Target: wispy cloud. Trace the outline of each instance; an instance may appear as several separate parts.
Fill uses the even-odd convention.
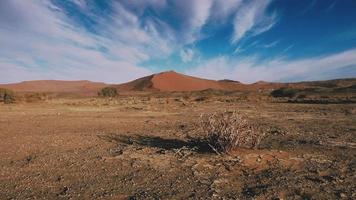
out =
[[[237,9],[244,3],[246,3],[242,0],[225,0],[223,1],[219,0],[215,0],[213,5],[211,15],[211,19],[216,21],[219,23],[226,21],[226,20],[236,13]]]
[[[280,44],[280,40],[278,40],[268,43],[259,45],[259,47],[266,48],[270,48],[275,47],[279,42]]]
[[[275,0],[181,0],[177,1],[167,0],[161,0],[99,1],[83,0],[69,0],[65,1],[49,0],[0,0],[0,71],[9,75],[0,77],[0,82],[11,82],[34,79],[86,79],[116,83],[123,82],[152,73],[142,63],[152,63],[156,60],[163,60],[162,63],[173,66],[202,64],[200,58],[211,59],[191,72],[197,72],[201,69],[206,69],[205,73],[199,71],[200,75],[215,77],[231,76],[236,69],[248,71],[268,74],[272,70],[277,71],[276,63],[282,70],[282,64],[288,65],[294,61],[289,61],[280,55],[279,61],[284,62],[283,64],[270,61],[264,65],[258,64],[258,53],[250,53],[261,48],[265,49],[287,45],[276,38],[260,39],[253,41],[247,40],[272,29],[281,19],[279,12],[272,4]],[[342,40],[352,40],[354,31],[350,31],[340,36]],[[287,46],[280,54],[289,54],[297,48],[293,46]],[[255,80],[245,73],[241,80]],[[214,48],[220,42],[228,46]],[[313,7],[318,1],[314,1],[307,7]],[[161,68],[150,66],[150,69],[158,70]],[[239,57],[240,61],[235,61],[234,56]],[[236,79],[241,77],[230,77]]]
[[[331,78],[339,78],[340,74],[335,75],[335,71],[345,68],[353,68],[353,74],[342,74],[342,77],[356,77],[356,49],[352,49],[347,51],[331,55],[315,57],[306,59],[290,60],[281,57],[261,63],[258,61],[257,57],[248,57],[243,59],[235,60],[230,59],[224,56],[218,57],[210,60],[198,67],[187,71],[188,74],[199,76],[212,79],[230,79],[242,81],[248,83],[256,82],[260,80],[271,81],[289,81],[312,80],[324,78],[330,79]]]
[[[234,24],[234,34],[232,40],[233,44],[237,42],[245,36],[249,34],[252,35],[257,35],[267,31],[273,27],[277,20],[277,16],[276,13],[268,14],[267,9],[269,5],[272,1],[268,0],[263,1],[253,0],[247,3],[242,5],[238,10],[235,17]]]
[[[192,61],[194,57],[194,51],[192,49],[188,48],[189,49],[183,49],[180,51],[180,55],[182,60],[184,63]]]
[[[19,75],[2,77],[1,82],[10,82],[28,79],[88,79],[98,81],[114,82],[127,81],[151,73],[146,69],[138,67],[138,63],[149,58],[170,52],[171,45],[168,45],[169,40],[163,40],[153,21],[147,21],[146,29],[141,28],[139,18],[119,4],[113,5],[114,11],[108,18],[97,16],[98,27],[103,29],[101,35],[93,34],[67,16],[64,11],[47,1],[33,1],[5,0],[0,3],[2,8],[8,12],[0,25],[0,40],[1,44],[0,55],[2,59],[0,65],[1,71]]]
[[[189,0],[173,1],[161,0],[141,1],[137,0],[127,1],[105,1],[110,8],[104,16],[100,11],[96,13],[91,1],[81,0],[71,0],[74,11],[93,21],[95,26],[95,32],[91,31],[78,19],[72,17],[66,7],[55,1],[37,1],[3,0],[0,4],[0,39],[1,45],[0,54],[1,60],[0,67],[2,72],[22,74],[21,76],[9,76],[0,80],[0,82],[11,82],[26,79],[89,79],[97,81],[116,82],[123,82],[152,72],[139,66],[141,62],[156,58],[168,57],[174,52],[179,51],[183,62],[192,61],[194,54],[193,50],[183,47],[201,39],[202,35],[201,31],[207,23],[220,23],[236,15],[234,41],[243,37],[247,31],[262,32],[271,25],[269,16],[263,14],[270,1],[258,1],[228,0],[224,1],[212,0],[199,0],[193,1]],[[173,25],[159,15],[165,12],[170,12],[178,26]],[[157,14],[145,16],[145,10],[151,10]]]
[[[285,48],[281,51],[281,54],[283,54],[287,52],[295,46],[293,43],[292,45],[290,45]]]
[[[302,15],[305,14],[311,10],[312,10],[315,5],[316,5],[317,1],[318,0],[313,0],[309,1],[307,5],[301,12]]]
[[[87,0],[72,0],[72,2],[78,6],[83,9],[87,9],[88,5],[86,1]]]
[[[332,10],[336,5],[338,1],[336,0],[331,3],[329,5],[326,9],[325,11],[328,12]]]

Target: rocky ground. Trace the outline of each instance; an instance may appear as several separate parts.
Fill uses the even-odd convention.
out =
[[[356,109],[355,104],[323,104],[291,103],[280,101],[274,101],[264,96],[232,95],[193,96],[185,95],[157,95],[153,96],[138,96],[109,99],[89,98],[77,99],[63,98],[34,103],[19,103],[0,106],[0,199],[356,199]],[[227,155],[218,155],[202,144],[192,142],[192,138],[196,138],[202,135],[198,126],[199,114],[224,110],[236,110],[245,115],[265,133],[266,137],[257,149],[239,149]]]

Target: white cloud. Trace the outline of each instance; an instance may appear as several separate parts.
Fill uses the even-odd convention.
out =
[[[211,0],[198,0],[194,1],[188,0],[192,2],[193,2],[192,9],[193,16],[190,18],[191,27],[192,25],[193,29],[199,29],[205,24],[208,19],[210,15],[210,11],[213,1]]]
[[[87,0],[72,0],[72,2],[78,6],[83,9],[86,9],[88,5],[86,1]]]
[[[90,32],[80,23],[68,15],[68,11],[58,5],[42,0],[38,1],[2,0],[0,4],[0,57],[4,59],[0,63],[0,69],[9,73],[18,74],[18,76],[12,75],[1,79],[0,82],[9,82],[20,81],[24,79],[49,79],[53,78],[64,79],[88,79],[97,81],[122,82],[148,74],[149,70],[139,67],[139,63],[155,58],[164,58],[176,51],[180,52],[183,62],[190,62],[194,56],[194,50],[181,48],[185,45],[195,42],[201,38],[201,29],[211,20],[218,18],[222,19],[234,14],[243,0],[229,0],[225,1],[211,0],[182,0],[169,3],[165,0],[157,0],[143,1],[139,0],[125,1],[116,1],[108,2],[112,10],[105,15],[101,15],[96,12],[92,12],[95,8],[86,0],[70,0],[78,7],[81,14],[95,20],[97,33]],[[164,19],[157,16],[143,17],[144,11],[149,8],[158,13],[170,11],[182,26],[178,29],[173,27]]]
[[[150,29],[144,30],[139,27],[139,20],[136,16],[122,8],[122,10],[116,10],[114,18],[121,17],[117,21],[116,28],[111,28],[105,27],[104,18],[99,19],[106,31],[105,36],[99,36],[89,32],[66,16],[63,11],[46,1],[33,1],[5,0],[0,3],[0,10],[7,10],[9,12],[0,14],[0,43],[2,47],[0,50],[0,69],[3,73],[11,75],[1,77],[0,83],[11,82],[34,79],[88,79],[96,81],[101,81],[117,83],[131,80],[152,73],[148,70],[137,66],[139,62],[146,60],[157,55],[158,49],[165,51],[169,51],[164,45],[168,46]],[[127,30],[120,30],[125,26]],[[133,37],[141,40],[132,40]],[[119,24],[124,21],[124,24]]]
[[[191,49],[182,49],[180,52],[180,56],[182,60],[184,63],[192,61],[194,57],[194,51]]]
[[[233,60],[223,56],[212,59],[201,65],[187,71],[188,74],[212,79],[231,79],[240,81],[250,83],[262,80],[267,81],[289,81],[312,80],[316,80],[326,78],[340,78],[332,73],[341,69],[350,67],[353,68],[353,74],[344,74],[344,76],[351,77],[356,77],[356,49],[352,49],[347,51],[331,55],[295,60],[289,60],[282,58],[278,58],[261,63],[259,63],[257,57],[251,57],[240,60]]]
[[[237,11],[234,22],[234,34],[232,40],[233,44],[237,42],[248,34],[255,35],[260,34],[269,30],[276,22],[276,14],[274,13],[270,15],[266,13],[268,7],[272,0],[266,0],[262,1],[256,0],[252,0],[247,3],[243,4]]]
[[[271,48],[276,46],[280,41],[278,40],[265,44],[259,45],[259,47],[266,48]]]
[[[222,21],[227,20],[225,19],[229,17],[233,14],[237,12],[235,11],[242,5],[243,1],[244,0],[222,0],[224,1],[219,0],[215,0],[212,9],[211,14],[212,18],[218,21]]]
[[[138,66],[141,62],[156,58],[166,58],[174,52],[178,52],[181,57],[182,62],[191,62],[197,55],[193,49],[184,47],[194,43],[201,39],[204,26],[210,23],[214,23],[218,26],[233,18],[234,33],[231,39],[233,43],[238,43],[242,38],[257,35],[269,30],[274,26],[278,16],[274,13],[269,14],[266,10],[273,0],[223,0],[182,0],[178,1],[158,0],[143,1],[139,0],[111,2],[112,10],[108,15],[100,15],[90,10],[89,1],[79,0],[71,1],[84,10],[82,14],[95,18],[97,33],[91,32],[68,15],[66,10],[45,0],[33,1],[11,0],[1,0],[0,5],[0,68],[1,72],[8,75],[1,77],[0,82],[10,82],[34,79],[86,79],[116,83],[123,82],[146,75],[153,72]],[[214,79],[222,79],[226,78],[249,82],[261,80],[272,81],[302,79],[317,79],[326,73],[346,67],[356,65],[356,49],[336,54],[306,59],[288,60],[282,57],[267,61],[261,64],[255,56],[237,60],[224,55],[211,60],[187,72],[191,74]],[[173,20],[177,20],[177,28],[161,17],[161,13],[170,12]],[[235,53],[243,52],[246,48],[259,44],[255,42],[246,47],[237,46]],[[156,15],[143,17],[147,8],[154,10]],[[277,45],[278,41],[263,45],[264,49]],[[294,47],[292,45],[283,50],[282,54]]]
[[[176,16],[178,21],[181,25],[177,39],[181,40],[185,44],[192,43],[201,38],[201,29],[208,21],[211,13],[211,9],[213,4],[213,0],[181,0],[177,1],[173,1],[174,6],[171,12]]]
[[[167,0],[132,0],[128,1],[123,1],[119,2],[121,3],[129,8],[131,8],[140,14],[140,15],[143,14],[144,10],[147,8],[151,8],[155,10],[156,11],[160,11],[164,9],[167,5]]]
[[[201,65],[186,71],[186,73],[191,75],[205,78],[210,79],[221,79],[230,78],[234,76],[231,76],[232,68],[231,68],[227,57],[223,56],[221,56],[210,60],[206,62]]]

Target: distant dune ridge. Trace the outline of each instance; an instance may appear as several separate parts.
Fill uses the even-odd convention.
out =
[[[12,90],[16,92],[41,92],[64,93],[76,93],[82,95],[96,95],[99,90],[108,84],[97,82],[93,82],[84,80],[80,81],[72,81],[50,80],[36,80],[34,81],[24,81],[19,83],[9,84],[0,84],[0,88],[4,88]]]
[[[164,92],[181,91],[197,91],[209,89],[224,90],[232,90],[253,91],[261,89],[274,89],[282,87],[303,88],[309,87],[313,87],[317,85],[327,85],[332,82],[335,86],[337,85],[342,86],[350,84],[352,81],[344,79],[325,81],[302,82],[294,83],[283,83],[273,82],[259,81],[255,83],[251,84],[244,84],[238,81],[230,80],[226,79],[222,80],[212,80],[199,78],[178,73],[174,71],[167,71],[140,78],[135,80],[124,84],[115,85],[119,90],[124,91],[160,91]],[[350,79],[355,82],[356,79]]]
[[[261,81],[251,84],[244,84],[237,81],[225,79],[223,80],[210,80],[181,74],[174,71],[166,71],[137,79],[127,83],[111,85],[99,82],[93,82],[84,80],[82,81],[72,81],[50,80],[24,81],[24,82],[9,84],[0,84],[0,88],[5,88],[10,89],[16,92],[41,92],[64,93],[74,93],[87,96],[96,95],[101,88],[108,86],[112,86],[117,88],[119,92],[142,91],[158,91],[162,92],[185,91],[197,91],[209,89],[222,90],[235,90],[250,91],[262,89],[274,89],[282,87],[303,88],[319,86],[323,87],[344,86],[355,84],[356,79],[343,79],[324,81],[303,82],[293,83],[278,83]]]

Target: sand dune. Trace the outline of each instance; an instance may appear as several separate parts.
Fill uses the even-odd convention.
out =
[[[94,82],[83,80],[85,81],[71,81],[51,80],[38,80],[34,81],[26,81],[18,83],[10,84],[4,84],[0,85],[1,88],[5,88],[10,89],[16,92],[41,92],[62,93],[75,93],[85,95],[95,95],[101,88],[106,86],[108,84],[98,82]]]
[[[356,83],[356,79],[340,79],[324,81],[299,82],[297,83],[281,83],[260,81],[252,84],[244,84],[237,81],[224,79],[225,80],[210,80],[186,75],[171,71],[166,71],[137,79],[127,83],[112,85],[117,88],[119,92],[129,92],[140,91],[153,92],[192,91],[197,91],[209,89],[222,90],[236,90],[245,91],[270,90],[283,87],[298,88],[323,87],[323,88],[344,87],[350,87]],[[100,82],[82,81],[41,80],[36,81],[25,81],[20,83],[8,84],[0,84],[0,88],[5,88],[10,89],[16,92],[40,92],[63,93],[68,93],[88,96],[95,95],[102,88],[111,85]]]
[[[172,71],[167,71],[138,79],[131,82],[119,85],[117,87],[122,90],[130,90],[153,91],[196,91],[208,89],[228,90],[232,90],[236,89],[243,88],[245,85],[235,81],[226,80],[218,81],[199,78],[182,74]]]

